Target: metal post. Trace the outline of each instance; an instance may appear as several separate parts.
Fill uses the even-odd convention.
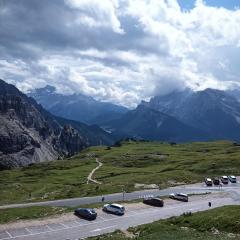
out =
[[[123,198],[123,202],[125,200],[125,196],[124,185],[122,188]]]

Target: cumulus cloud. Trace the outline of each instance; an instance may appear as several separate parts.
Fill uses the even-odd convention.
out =
[[[122,28],[121,30],[121,24],[116,14],[116,11],[119,5],[117,0],[100,0],[102,1],[96,0],[65,0],[65,3],[72,8],[75,9],[79,10],[78,16],[75,20],[75,23],[79,24],[80,26],[84,25],[88,25],[90,27],[107,27],[111,28],[114,32],[121,34],[125,33],[124,32]]]
[[[181,9],[177,0],[91,0],[40,0],[22,0],[0,1],[0,77],[14,84],[24,91],[49,84],[54,85],[58,91],[65,94],[78,93],[89,95],[103,101],[109,101],[131,107],[135,106],[143,99],[148,99],[152,96],[166,93],[187,87],[197,90],[209,87],[221,89],[233,88],[240,85],[240,71],[239,67],[240,55],[240,10],[209,6],[203,0],[196,0],[194,8],[186,10]]]

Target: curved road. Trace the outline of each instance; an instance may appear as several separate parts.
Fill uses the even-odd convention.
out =
[[[96,158],[96,163],[99,165],[95,168],[94,168],[88,176],[87,179],[87,184],[89,184],[89,182],[92,182],[96,184],[102,184],[102,183],[96,180],[95,180],[92,178],[94,173],[101,167],[102,167],[103,164],[97,159],[99,158]]]

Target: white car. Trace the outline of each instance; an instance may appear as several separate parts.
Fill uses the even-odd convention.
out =
[[[188,202],[188,195],[183,193],[173,193],[168,196],[172,199],[178,200],[181,201]]]
[[[229,181],[227,176],[223,176],[222,175],[221,180],[223,184],[228,184],[228,180]]]
[[[112,204],[105,204],[103,207],[103,211],[112,213],[118,215],[124,215],[125,212],[125,208],[123,206],[119,204],[114,203]]]
[[[233,176],[228,176],[229,181],[232,183],[236,183],[237,181],[236,177],[232,175]]]
[[[205,182],[206,186],[212,186],[213,183],[211,178],[205,178]]]

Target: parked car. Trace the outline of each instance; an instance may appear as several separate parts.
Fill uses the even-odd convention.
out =
[[[232,175],[233,176],[228,176],[229,181],[232,183],[236,183],[237,181],[236,177]]]
[[[74,211],[75,215],[76,215],[83,218],[90,220],[95,220],[97,216],[97,214],[95,210],[94,209],[86,208],[79,208]]]
[[[213,185],[212,180],[211,178],[205,178],[205,184],[208,186],[212,186]]]
[[[118,215],[124,215],[125,211],[125,209],[122,205],[113,203],[114,204],[105,204],[103,207],[103,211],[111,213]]]
[[[220,181],[218,177],[215,177],[213,180],[213,184],[216,185],[220,185]]]
[[[188,202],[188,195],[183,193],[173,193],[168,196],[172,199],[178,200],[181,201]]]
[[[222,183],[224,184],[228,184],[228,177],[226,176],[222,176],[221,179]]]
[[[149,198],[144,198],[143,201],[143,203],[154,206],[163,207],[164,205],[164,201],[161,199],[157,197],[147,197]]]

